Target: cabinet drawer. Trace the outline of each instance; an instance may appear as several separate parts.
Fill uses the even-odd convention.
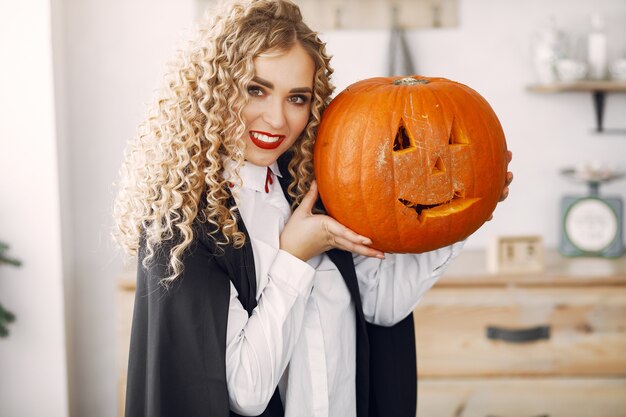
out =
[[[535,417],[539,416],[560,417],[626,417],[626,379],[507,379],[429,380],[419,379],[418,384],[418,408],[417,417],[485,417],[489,416],[508,417]]]
[[[527,288],[514,287],[462,288],[433,288],[424,298],[414,312],[415,319],[418,371],[420,376],[548,376],[552,375],[583,376],[603,375],[626,376],[626,289],[620,285],[603,287]],[[487,337],[488,328],[517,331],[531,328],[542,325],[549,333],[548,338],[516,343]]]

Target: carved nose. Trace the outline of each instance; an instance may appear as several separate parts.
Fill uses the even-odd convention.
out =
[[[445,165],[441,157],[437,156],[434,164],[432,169],[432,173],[433,175],[442,174],[446,172]]]

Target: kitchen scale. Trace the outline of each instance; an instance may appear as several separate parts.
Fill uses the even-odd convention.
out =
[[[625,173],[606,170],[583,170],[572,168],[566,168],[561,171],[562,175],[574,181],[586,183],[588,187],[588,194],[584,196],[563,196],[561,203],[561,230],[559,250],[564,256],[619,257],[624,254],[623,231],[623,203],[621,198],[617,196],[601,196],[599,191],[600,185],[624,177]]]

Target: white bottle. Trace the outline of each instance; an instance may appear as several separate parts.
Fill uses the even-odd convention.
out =
[[[591,17],[591,30],[588,36],[588,52],[589,76],[591,79],[600,80],[606,78],[607,66],[607,38],[604,29],[604,22],[602,16],[599,14],[593,14]]]
[[[565,37],[563,33],[557,26],[555,17],[550,15],[549,25],[546,27],[533,33],[532,41],[533,53],[533,67],[538,82],[542,84],[549,84],[556,81],[555,65],[558,60],[564,57],[565,43]]]

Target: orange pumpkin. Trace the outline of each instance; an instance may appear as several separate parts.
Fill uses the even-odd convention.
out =
[[[314,150],[314,166],[321,199],[328,213],[340,222],[358,233],[372,239],[374,248],[388,252],[418,253],[442,247],[466,238],[475,231],[489,218],[496,206],[505,182],[507,167],[505,138],[500,122],[487,101],[471,88],[445,78],[401,77],[374,78],[360,81],[348,87],[333,100],[323,114]]]

